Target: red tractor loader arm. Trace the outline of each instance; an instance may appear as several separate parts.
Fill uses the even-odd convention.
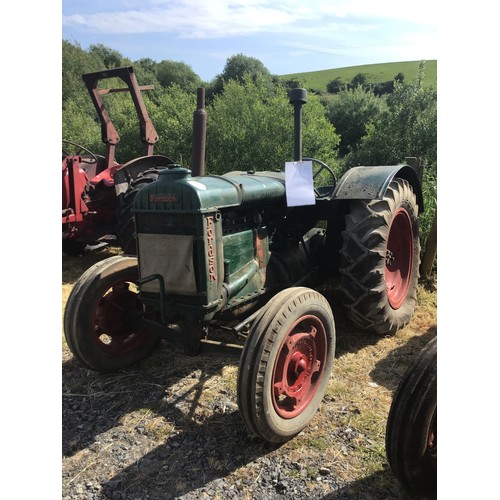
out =
[[[143,90],[151,90],[154,86],[139,86],[134,71],[132,67],[123,67],[84,74],[83,79],[86,85],[99,118],[101,125],[102,140],[106,145],[106,152],[107,168],[113,167],[115,146],[120,141],[120,137],[113,124],[105,107],[102,97],[103,95],[116,92],[130,92],[139,119],[140,137],[144,145],[144,155],[149,156],[153,154],[153,148],[158,140],[158,136],[156,131],[148,114],[141,92]],[[110,78],[120,78],[127,86],[127,88],[120,88],[98,89],[98,85],[99,81]]]
[[[98,71],[82,75],[100,121],[102,140],[106,145],[106,156],[96,155],[87,149],[69,141],[64,141],[63,152],[63,249],[66,253],[79,254],[87,247],[115,238],[125,251],[134,252],[134,243],[128,229],[126,236],[120,232],[131,225],[131,213],[123,203],[122,197],[129,189],[130,182],[145,172],[167,166],[174,162],[164,155],[153,155],[153,149],[158,139],[158,135],[148,114],[141,91],[154,89],[153,85],[139,86],[133,68],[129,66]],[[116,145],[120,142],[120,137],[110,117],[102,96],[116,92],[129,92],[135,107],[139,121],[140,139],[144,145],[143,156],[128,160],[124,163],[117,163],[115,159]],[[101,80],[119,78],[126,87],[98,88]],[[69,144],[76,148],[75,153],[69,153]],[[133,196],[128,196],[129,203]],[[115,177],[117,173],[118,187]],[[152,175],[148,175],[149,182]],[[127,221],[122,220],[125,215]]]

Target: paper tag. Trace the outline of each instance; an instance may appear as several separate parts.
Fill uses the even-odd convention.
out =
[[[299,161],[297,162],[285,162],[285,181],[287,206],[291,207],[294,206],[315,205],[315,197],[313,183],[312,161]]]

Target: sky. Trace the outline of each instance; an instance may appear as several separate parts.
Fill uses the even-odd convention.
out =
[[[165,60],[181,61],[189,65],[206,83],[223,71],[227,58],[239,53],[259,59],[272,74],[281,75],[360,65],[390,62],[438,59],[437,18],[434,1],[405,2],[400,0],[307,0],[231,0],[117,0],[110,2],[99,0],[62,0],[62,35],[64,39],[88,49],[91,44],[102,44],[117,51],[133,61],[147,57],[158,62]]]

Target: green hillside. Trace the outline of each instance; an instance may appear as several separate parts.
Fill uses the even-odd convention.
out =
[[[310,72],[296,73],[284,75],[280,75],[280,80],[297,80],[306,88],[324,92],[328,83],[339,76],[344,82],[349,83],[355,75],[362,73],[366,74],[368,83],[378,83],[393,80],[398,73],[403,73],[406,81],[411,81],[416,75],[420,61],[408,61],[404,62],[399,62],[375,64],[356,66],[324,70]],[[424,85],[437,87],[437,60],[429,60],[425,62],[425,72]]]

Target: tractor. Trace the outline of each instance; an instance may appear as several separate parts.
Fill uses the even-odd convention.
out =
[[[393,334],[409,322],[416,308],[420,253],[418,216],[423,209],[421,185],[422,169],[415,158],[407,158],[404,164],[388,166],[359,166],[351,168],[337,181],[331,168],[321,160],[302,157],[302,107],[308,102],[306,89],[291,89],[289,99],[294,108],[294,161],[286,162],[284,170],[245,170],[206,176],[203,165],[190,169],[172,163],[160,171],[157,180],[142,187],[135,195],[133,207],[137,253],[109,257],[89,268],[76,283],[68,299],[64,315],[64,326],[66,341],[75,358],[90,369],[105,373],[125,369],[151,355],[162,339],[182,347],[190,356],[206,352],[234,353],[239,359],[237,400],[242,419],[249,433],[269,443],[285,443],[304,429],[319,408],[328,385],[334,362],[336,336],[335,323],[330,303],[318,289],[338,279],[348,317],[361,329],[380,335]],[[292,171],[305,179],[306,200],[291,202],[296,187]]]
[[[89,248],[97,248],[116,240],[126,253],[135,253],[135,242],[133,236],[133,217],[131,211],[132,202],[136,192],[143,184],[156,180],[159,170],[164,166],[173,163],[167,156],[153,154],[153,148],[158,139],[156,131],[148,115],[142,95],[142,91],[151,90],[153,86],[139,86],[132,67],[123,67],[81,75],[84,81],[98,115],[101,126],[102,140],[106,145],[105,156],[96,154],[83,146],[67,140],[62,139],[62,251],[70,255],[79,255]],[[144,145],[144,155],[122,164],[116,162],[115,153],[120,137],[111,120],[102,96],[116,92],[130,92],[139,120],[141,141]],[[126,84],[126,88],[99,88],[99,81],[117,77]]]

